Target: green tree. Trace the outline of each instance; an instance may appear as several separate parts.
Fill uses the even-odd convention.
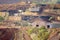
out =
[[[32,35],[32,40],[47,40],[50,33],[50,30],[49,32],[47,28],[46,30],[46,28],[42,26],[43,27],[37,28],[37,27],[30,29],[27,31],[29,35],[34,34],[36,35]]]
[[[0,16],[0,21],[1,23],[4,19],[4,18]]]
[[[48,31],[49,30],[44,27],[42,27],[39,29],[39,33],[38,36],[40,39],[41,40],[47,40],[50,32]]]

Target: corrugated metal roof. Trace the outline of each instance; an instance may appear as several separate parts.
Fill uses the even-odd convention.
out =
[[[21,0],[0,0],[0,4],[9,4],[19,2]]]
[[[50,26],[50,28],[60,28],[60,23],[48,23],[46,24]]]
[[[0,0],[0,4],[5,4],[14,3],[22,1],[31,1],[39,3],[41,2],[42,3],[46,3],[47,2],[51,3],[52,2],[54,3],[59,0]]]

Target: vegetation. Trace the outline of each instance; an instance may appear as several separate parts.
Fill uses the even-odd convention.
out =
[[[49,30],[44,27],[40,27],[42,28],[34,28],[27,30],[27,33],[30,35],[33,40],[47,40],[50,32],[48,31]]]
[[[41,40],[47,40],[50,32],[44,27],[41,27],[39,30],[39,34],[38,35],[40,39]]]
[[[4,19],[4,18],[0,16],[0,21],[1,23]]]

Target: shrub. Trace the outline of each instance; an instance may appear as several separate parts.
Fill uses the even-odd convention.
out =
[[[0,21],[1,23],[4,19],[4,18],[0,16]]]

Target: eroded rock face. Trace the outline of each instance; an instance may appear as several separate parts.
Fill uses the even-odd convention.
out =
[[[14,40],[15,34],[15,30],[13,28],[11,29],[4,28],[6,29],[2,28],[4,29],[0,29],[0,40]]]
[[[56,28],[54,29],[49,29],[51,32],[49,38],[46,40],[60,40],[60,28]]]

